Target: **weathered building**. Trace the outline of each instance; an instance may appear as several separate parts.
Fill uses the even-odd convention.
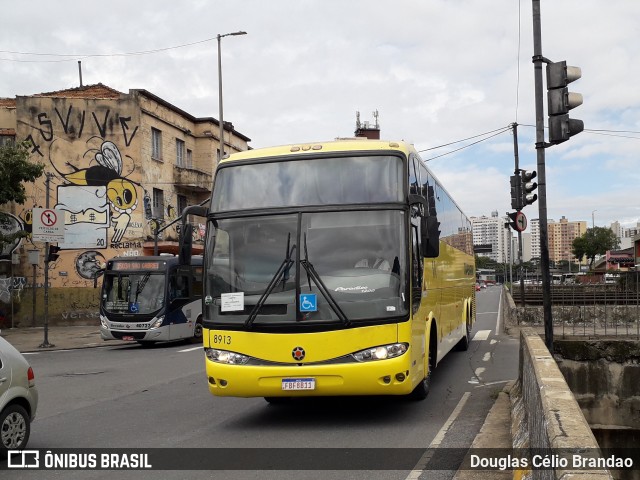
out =
[[[97,295],[93,289],[95,275],[101,264],[111,257],[153,254],[155,248],[159,252],[177,253],[179,222],[172,224],[185,206],[201,203],[209,197],[220,146],[218,119],[197,118],[145,90],[138,89],[123,93],[101,84],[0,100],[0,142],[27,140],[31,146],[31,159],[45,164],[45,174],[32,185],[28,185],[28,201],[23,205],[2,204],[0,211],[11,214],[12,225],[3,225],[3,231],[32,228],[32,207],[54,208],[64,222],[65,240],[59,243],[59,258],[49,265],[49,283],[53,295],[59,297],[60,307],[50,304],[49,311],[53,318],[83,311],[97,311]],[[8,308],[6,299],[15,300],[16,291],[34,284],[32,265],[27,252],[39,249],[40,257],[35,274],[35,286],[42,285],[44,280],[44,243],[25,239],[10,256],[10,247],[1,253],[11,262],[0,262],[0,307]],[[247,150],[250,139],[225,122],[225,153]],[[194,229],[194,244],[202,244],[204,225]],[[22,294],[19,318],[32,317],[31,312],[23,309],[27,295]],[[92,290],[82,294],[77,288]]]

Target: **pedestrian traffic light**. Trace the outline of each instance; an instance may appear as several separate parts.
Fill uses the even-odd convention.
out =
[[[523,207],[529,205],[533,203],[538,199],[537,194],[532,193],[538,186],[536,182],[530,181],[537,176],[536,171],[531,171],[521,170],[520,174],[521,178],[521,203]]]
[[[521,190],[522,192],[522,180],[521,176],[516,174],[510,177],[511,193],[511,207],[516,210],[520,210],[523,208],[522,197]]]
[[[47,258],[47,262],[53,262],[57,260],[59,258],[59,254],[60,248],[59,246],[50,245],[48,254]]]
[[[573,119],[569,117],[568,111],[582,104],[584,99],[581,94],[568,91],[567,85],[581,77],[581,70],[579,67],[567,66],[565,61],[548,63],[546,67],[547,79],[549,127],[549,142],[552,144],[559,144],[569,139],[570,137],[583,131],[584,125],[582,120]]]

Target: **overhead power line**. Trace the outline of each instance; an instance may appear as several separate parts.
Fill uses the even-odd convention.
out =
[[[420,153],[431,150],[447,146],[483,136],[484,138],[447,152],[427,159],[423,159],[424,163],[444,156],[449,155],[482,142],[490,139],[494,137],[502,134],[511,131],[511,125],[487,132],[460,140],[452,142],[442,145],[419,151]]]
[[[83,54],[57,53],[25,52],[5,50],[0,50],[0,53],[17,55],[32,56],[57,57],[71,57],[69,58],[44,60],[30,60],[18,59],[0,58],[0,60],[8,61],[36,63],[36,62],[49,63],[72,61],[79,58],[106,57],[131,56],[136,56],[154,54],[176,49],[188,47],[213,41],[217,39],[216,37],[206,39],[183,44],[155,49],[131,52],[109,53],[89,53]]]

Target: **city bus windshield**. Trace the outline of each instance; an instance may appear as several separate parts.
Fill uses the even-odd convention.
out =
[[[162,273],[107,273],[104,280],[102,296],[102,305],[106,312],[118,314],[151,314],[161,309],[164,304],[165,294],[165,280],[166,276]]]
[[[205,308],[209,310],[206,317],[216,324],[243,327],[280,324],[348,324],[353,321],[380,321],[407,314],[407,305],[404,293],[406,282],[405,212],[399,210],[370,210],[364,211],[318,212],[221,219],[213,220],[208,229],[207,276],[205,287]]]

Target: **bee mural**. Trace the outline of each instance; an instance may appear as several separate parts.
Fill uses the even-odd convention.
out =
[[[81,169],[68,162],[64,163],[73,170],[66,173],[59,170],[50,158],[51,165],[63,179],[73,185],[80,186],[98,186],[105,187],[107,200],[112,208],[117,214],[112,220],[114,231],[111,241],[115,243],[120,242],[131,220],[131,213],[136,209],[138,202],[137,186],[142,188],[140,184],[129,179],[122,175],[123,167],[122,156],[117,146],[113,142],[104,141],[98,150],[91,149],[86,153],[96,151],[94,158],[96,163],[86,168]]]
[[[27,232],[27,237],[26,235],[27,240],[33,244],[32,236],[33,224],[33,208],[28,208],[30,209],[23,210],[20,215],[19,215],[23,222],[23,230]]]

